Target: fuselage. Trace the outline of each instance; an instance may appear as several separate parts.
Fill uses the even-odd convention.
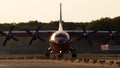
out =
[[[70,49],[70,44],[72,40],[71,39],[68,33],[64,31],[57,31],[51,35],[49,42],[50,42],[50,46],[52,50],[53,51],[58,53],[63,52],[64,52],[64,53],[69,51]]]
[[[70,49],[71,49],[69,44],[71,43],[71,39],[69,34],[63,30],[62,21],[62,6],[60,2],[60,15],[59,26],[58,31],[54,32],[51,36],[49,40],[50,44],[50,48],[52,52],[53,51],[59,53],[64,53],[70,51]]]

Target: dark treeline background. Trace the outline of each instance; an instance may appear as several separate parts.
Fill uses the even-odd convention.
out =
[[[5,47],[3,47],[3,43],[6,38],[7,37],[1,36],[0,39],[0,55],[1,53],[4,54],[44,54],[49,46],[49,37],[42,37],[47,41],[42,42],[39,40],[34,41],[31,46],[30,48],[28,45],[29,41],[30,43],[31,37],[27,37],[23,36],[23,37],[16,36],[17,39],[19,39],[19,42],[17,42],[13,40],[8,41]],[[86,27],[87,31],[88,29],[91,30],[107,30],[107,28],[111,28],[111,30],[120,30],[120,16],[113,18],[107,18],[109,17],[98,19],[100,20],[94,20],[90,22],[64,22],[63,20],[63,25],[65,30],[81,30],[82,28],[82,24],[84,23]],[[117,48],[120,44],[116,43],[116,40],[110,40],[108,43],[110,46],[110,50],[106,51],[102,51],[101,49],[101,45],[105,44],[104,43],[104,38],[105,40],[106,36],[101,37],[100,35],[100,37],[98,36],[99,37],[90,36],[91,42],[92,40],[93,45],[92,47],[90,46],[87,40],[76,41],[76,39],[79,37],[72,37],[73,42],[71,44],[72,47],[75,48],[76,52],[79,53],[104,53],[102,52],[109,53],[118,53],[119,55],[120,51],[114,50],[115,51],[111,50],[111,49],[115,47],[112,46],[117,46]],[[10,28],[10,26],[15,25],[14,31],[15,30],[23,30],[27,29],[30,30],[34,30],[39,26],[41,26],[41,30],[57,30],[58,28],[59,21],[53,21],[45,23],[44,22],[40,22],[36,20],[34,21],[35,20],[27,22],[13,23],[8,23],[0,24],[0,31],[8,31]]]
[[[91,30],[108,30],[109,27],[111,30],[119,30],[120,28],[120,16],[117,17],[113,18],[105,17],[107,18],[102,18],[98,20],[94,20],[90,22],[64,22],[63,20],[63,26],[65,30],[81,30],[82,24],[84,23],[86,27],[86,29]],[[25,22],[15,23],[8,23],[0,24],[0,31],[5,31],[9,30],[10,26],[15,25],[15,29],[13,30],[24,30],[25,29],[34,30],[39,26],[41,26],[41,30],[57,30],[58,28],[58,21],[52,21],[48,23],[46,23],[40,22],[36,20],[34,21]]]

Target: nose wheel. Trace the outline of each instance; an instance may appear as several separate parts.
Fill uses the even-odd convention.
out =
[[[58,57],[59,58],[63,58],[63,54],[59,54]]]
[[[59,61],[63,58],[63,54],[59,54],[57,58]]]

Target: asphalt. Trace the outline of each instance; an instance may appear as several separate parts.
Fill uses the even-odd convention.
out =
[[[120,66],[116,65],[102,64],[97,63],[95,64],[91,63],[87,63],[75,61],[74,62],[68,61],[65,62],[64,60],[59,61],[57,60],[0,60],[0,68],[68,68],[66,67],[71,68],[120,68]]]

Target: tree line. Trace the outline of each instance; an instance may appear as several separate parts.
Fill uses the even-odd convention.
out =
[[[120,28],[120,16],[117,17],[111,18],[107,17],[96,20],[94,20],[90,22],[64,22],[63,20],[63,26],[65,30],[81,30],[82,28],[83,23],[85,25],[87,30],[108,30],[109,27],[111,30],[119,30]],[[48,23],[40,22],[36,20],[34,21],[25,22],[15,23],[6,23],[0,24],[0,31],[5,31],[9,30],[10,26],[14,25],[15,26],[14,30],[26,30],[24,29],[34,30],[39,26],[41,26],[41,30],[57,30],[58,28],[58,22],[60,21],[52,21]]]

